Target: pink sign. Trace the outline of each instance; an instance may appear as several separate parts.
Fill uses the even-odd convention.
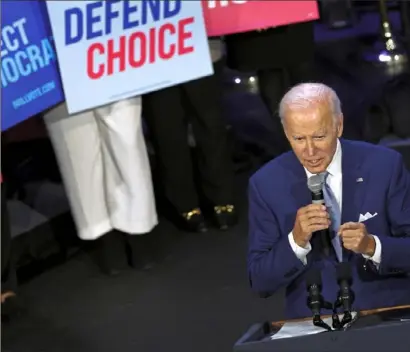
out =
[[[294,23],[305,22],[315,20],[319,18],[319,13],[318,6],[316,1],[289,1],[237,0],[202,0],[203,10],[208,36],[217,36],[266,28],[281,26]]]

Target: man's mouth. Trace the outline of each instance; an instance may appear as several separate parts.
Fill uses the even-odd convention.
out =
[[[323,159],[322,158],[318,158],[318,159],[307,160],[307,163],[308,165],[313,167],[318,166],[320,165]]]

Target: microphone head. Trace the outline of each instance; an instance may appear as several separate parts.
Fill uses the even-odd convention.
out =
[[[341,262],[337,267],[337,280],[340,284],[341,281],[347,281],[351,286],[352,280],[352,273],[350,264],[346,262]]]
[[[324,182],[324,174],[317,174],[309,177],[307,183],[309,190],[313,193],[317,193],[321,191],[322,191],[323,186]]]
[[[308,290],[312,285],[317,285],[321,290],[322,285],[322,281],[321,272],[319,269],[310,269],[306,276],[306,285]]]

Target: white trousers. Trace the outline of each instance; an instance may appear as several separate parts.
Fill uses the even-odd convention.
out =
[[[157,217],[149,161],[142,129],[141,112],[141,97],[136,97],[92,110],[69,116],[65,102],[44,114],[44,118],[56,155],[80,239],[88,240],[96,239],[112,229],[116,229],[131,234],[143,234],[152,230],[157,223]]]

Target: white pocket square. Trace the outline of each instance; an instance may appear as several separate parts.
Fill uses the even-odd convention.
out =
[[[372,214],[368,212],[363,215],[364,214],[360,214],[359,218],[359,222],[363,222],[372,218],[378,215],[378,213],[377,212],[373,214]]]

